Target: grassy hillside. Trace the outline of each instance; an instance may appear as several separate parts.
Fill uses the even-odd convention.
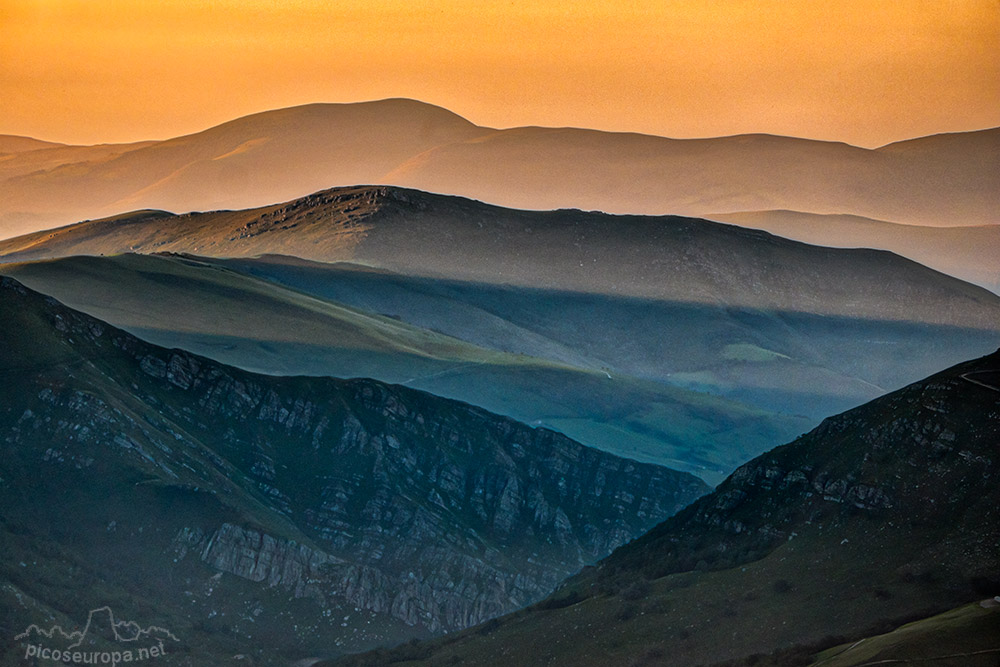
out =
[[[330,375],[338,377],[370,377],[398,383],[476,404],[532,424],[549,426],[593,446],[643,461],[656,462],[694,473],[713,483],[776,440],[786,439],[808,429],[808,420],[632,376],[607,373],[577,359],[546,358],[506,347],[491,348],[492,341],[465,342],[428,326],[418,326],[260,279],[211,260],[190,257],[126,255],[115,257],[78,257],[33,263],[0,265],[0,272],[158,345],[182,348],[244,369],[284,375]]]
[[[627,375],[733,398],[766,409],[818,416],[849,407],[919,378],[921,374],[995,348],[1000,335],[1000,300],[996,295],[886,252],[815,247],[732,226],[676,217],[612,216],[571,211],[542,213],[498,208],[463,199],[390,188],[344,188],[265,208],[156,218],[155,213],[85,223],[0,243],[7,262],[81,254],[180,252],[219,257],[251,257],[275,252],[323,262],[346,260],[405,276],[398,279],[376,271],[327,273],[328,267],[281,262],[234,266],[303,291],[441,331],[471,343],[597,370]],[[339,287],[340,280],[363,289]]]
[[[570,289],[545,289],[474,281],[420,278],[357,265],[316,263],[274,256],[248,260],[219,260],[222,265],[325,298],[386,315],[483,346],[598,370],[725,396],[766,409],[818,418],[853,406],[919,378],[944,365],[993,349],[1000,340],[1000,311],[991,326],[955,327],[968,314],[976,323],[984,311],[970,309],[948,324],[927,310],[918,313],[918,301],[929,307],[941,275],[899,272],[890,261],[884,269],[901,283],[882,292],[860,286],[857,298],[840,300],[819,285],[796,295],[800,308],[837,311],[837,316],[790,311],[779,308],[690,303],[679,299],[637,298],[619,294],[587,293]],[[898,305],[890,295],[911,289],[922,291],[926,297],[904,303],[911,312],[911,320],[896,321],[890,311]],[[994,297],[979,291],[985,312],[995,311]],[[796,269],[790,264],[775,271],[791,281]],[[885,318],[860,314],[881,304]],[[768,288],[769,297],[782,288],[780,276]],[[679,292],[678,282],[692,277],[684,271],[671,286]],[[924,316],[941,324],[919,321]]]
[[[1000,602],[989,599],[906,624],[890,632],[862,639],[828,649],[818,654],[810,667],[857,667],[868,664],[925,664],[931,667],[993,667],[1000,656]]]
[[[768,431],[782,439],[801,431],[801,417],[813,419],[863,402],[939,368],[994,349],[1000,339],[1000,299],[995,295],[883,251],[823,249],[728,225],[675,217],[613,216],[570,211],[544,213],[497,208],[468,200],[396,188],[339,188],[268,208],[175,216],[151,211],[85,223],[0,243],[7,262],[83,254],[182,252],[222,258],[286,252],[323,263],[278,259],[218,264],[341,307],[383,316],[373,336],[356,323],[336,325],[336,335],[316,329],[315,315],[271,318],[282,306],[244,312],[238,300],[220,299],[229,320],[221,326],[205,310],[213,301],[211,280],[197,289],[202,310],[184,341],[172,337],[186,326],[184,314],[172,311],[165,293],[157,306],[173,324],[164,328],[138,291],[129,297],[129,277],[81,282],[96,292],[84,299],[68,275],[34,283],[86,307],[99,306],[101,289],[123,290],[122,303],[131,303],[135,331],[249,368],[272,371],[370,375],[469,400],[523,420],[548,424],[606,448],[630,435],[623,451],[648,459],[693,466],[711,478],[743,459],[690,456],[691,438],[743,442],[740,452],[757,452],[762,432],[737,426],[775,412],[789,414],[798,426]],[[726,416],[691,430],[687,419],[675,420],[678,390],[708,393],[751,406],[747,421]],[[458,353],[416,352],[440,334],[481,349]],[[540,366],[538,374],[495,372],[511,364]],[[127,326],[123,314],[104,309],[100,315]],[[366,268],[328,266],[331,260],[349,260]],[[424,363],[428,356],[455,362],[449,367]],[[290,334],[277,332],[278,322],[293,326]],[[483,358],[501,352],[496,364]],[[655,451],[666,443],[666,459]],[[363,358],[345,351],[364,350]]]
[[[821,248],[782,239],[763,232],[689,218],[604,215],[573,210],[545,212],[504,209],[464,199],[395,188],[358,187],[330,190],[265,208],[164,217],[97,220],[0,242],[0,252],[8,262],[87,254],[179,252],[218,257],[251,257],[266,254],[282,254],[323,262],[350,260],[408,275],[617,296],[675,301],[694,305],[756,309],[976,327],[996,326],[996,296],[886,252]]]
[[[252,370],[301,374],[313,362],[318,375],[337,364],[341,376],[356,376],[373,367],[390,381],[402,382],[461,364],[517,364],[524,361],[512,355],[500,354],[394,320],[313,297],[212,265],[195,257],[123,255],[114,257],[76,257],[39,263],[3,265],[2,272],[89,313],[166,346],[197,346],[209,350],[217,347],[224,360]],[[353,368],[361,355],[372,360]]]

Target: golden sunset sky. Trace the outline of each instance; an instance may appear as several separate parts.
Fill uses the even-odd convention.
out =
[[[191,132],[249,113],[310,102],[345,102],[406,96],[446,107],[478,124],[498,127],[521,125],[574,126],[685,137],[761,132],[834,140],[869,146],[921,135],[1000,126],[1000,0],[699,0],[536,2],[513,0],[0,0],[0,132],[74,143],[114,142],[163,138]]]

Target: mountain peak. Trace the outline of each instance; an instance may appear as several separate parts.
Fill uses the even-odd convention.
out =
[[[940,135],[868,150],[831,142],[767,135],[746,135],[689,140],[571,128],[483,128],[442,107],[403,97],[352,103],[316,103],[255,113],[191,134],[160,141],[118,146],[66,146],[40,151],[20,139],[0,140],[0,152],[11,146],[0,175],[0,236],[75,220],[105,216],[132,209],[196,210],[246,208],[289,199],[335,185],[362,183],[391,184],[462,195],[506,206],[527,209],[578,208],[616,213],[697,215],[780,208],[815,213],[843,213],[904,223],[949,226],[995,223],[998,149],[996,130]]]
[[[322,132],[321,124],[327,124],[334,128],[345,125],[350,126],[361,121],[368,123],[371,128],[379,128],[391,132],[396,127],[418,128],[423,124],[425,130],[430,130],[434,125],[473,128],[478,127],[461,116],[443,107],[410,98],[387,98],[376,100],[344,103],[318,102],[279,108],[258,112],[237,118],[207,129],[197,134],[231,131],[238,128],[244,132],[260,129],[276,129],[290,122],[301,124],[314,131]]]

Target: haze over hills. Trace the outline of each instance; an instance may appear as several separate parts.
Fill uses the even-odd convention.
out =
[[[767,411],[819,418],[896,388],[937,367],[995,348],[1000,332],[1000,300],[993,294],[885,252],[819,248],[728,225],[675,217],[614,216],[576,211],[535,212],[504,209],[462,199],[393,188],[339,188],[264,209],[173,216],[155,212],[81,224],[0,242],[4,261],[76,255],[168,251],[232,257],[278,252],[321,260],[350,260],[378,268],[341,266],[277,257],[244,261],[213,259],[175,260],[163,279],[151,283],[134,261],[41,263],[3,269],[90,312],[168,345],[198,344],[197,351],[245,367],[274,372],[308,372],[308,346],[291,349],[299,334],[264,336],[285,349],[252,351],[256,341],[246,341],[246,315],[206,328],[212,311],[213,265],[278,284],[322,301],[404,321],[419,329],[427,342],[437,332],[504,355],[517,354],[590,373],[589,388],[597,378],[619,392],[636,390],[618,384],[624,377],[723,395]],[[573,424],[564,408],[533,413],[483,400],[486,375],[478,367],[470,373],[423,374],[433,378],[417,385],[531,421],[540,419],[591,444],[608,447],[609,433],[588,431],[594,422]],[[200,305],[189,320],[174,306],[161,316],[147,308],[144,292],[152,289],[159,304],[192,303],[181,293],[169,296],[173,269],[191,272],[199,291]],[[392,381],[409,380],[416,369],[411,358],[405,371],[384,365],[370,374]],[[100,303],[117,292],[116,300],[133,304],[127,314]],[[546,380],[541,391],[573,403],[591,388],[571,400]],[[478,376],[476,397],[467,393],[471,375]],[[168,337],[188,328],[186,341]],[[593,405],[579,413],[592,416],[601,412]],[[459,357],[486,359],[482,350]],[[225,346],[241,346],[229,357]]]
[[[434,146],[476,136],[486,131],[439,107],[407,100],[387,100],[375,103],[309,105],[266,112],[231,121],[196,134],[158,142],[145,143],[111,154],[115,147],[72,147],[10,156],[0,179],[1,225],[11,216],[44,220],[45,224],[19,225],[12,233],[145,207],[178,210],[230,208],[269,204],[334,185],[374,181],[399,163]]]
[[[744,465],[714,491],[573,579],[540,604],[458,635],[392,651],[343,659],[342,665],[392,664],[425,665],[472,664],[677,665],[681,664],[806,665],[817,651],[895,627],[892,619],[928,615],[1000,593],[1000,493],[996,481],[1000,466],[996,445],[1000,436],[1000,351],[957,366],[826,421],[815,430]],[[861,664],[866,654],[893,653],[892,644],[954,657],[939,664],[993,664],[1000,646],[996,635],[983,634],[998,625],[996,605],[984,612],[964,609],[918,624],[911,636],[875,638],[853,658],[817,664]],[[970,655],[971,645],[990,651],[986,656]]]
[[[570,210],[539,212],[501,208],[466,199],[385,186],[328,189],[297,200],[255,209],[174,215],[147,210],[0,241],[2,261],[25,261],[83,254],[176,252],[212,257],[251,257],[266,254],[282,254],[320,262],[351,261],[413,276],[703,304],[772,309],[828,315],[988,327],[998,322],[988,305],[996,296],[890,254],[867,250],[834,250],[795,243],[762,232],[677,216],[618,216]],[[891,283],[882,279],[886,270],[900,277]],[[916,299],[912,289],[929,290]],[[878,298],[893,292],[893,299]]]
[[[65,145],[40,140],[29,137],[13,135],[0,135],[0,160],[5,160],[9,159],[9,154],[14,154],[23,152],[55,147]]]
[[[944,228],[899,224],[848,215],[821,215],[791,211],[775,210],[706,215],[710,219],[768,231],[779,236],[808,243],[832,247],[871,248],[888,250],[942,272],[1000,293],[1000,225]]]
[[[567,128],[481,128],[444,109],[412,100],[394,99],[354,104],[317,104],[259,113],[184,137],[119,147],[62,147],[20,152],[0,157],[0,235],[7,236],[134,209],[153,208],[182,211],[255,206],[303,195],[325,187],[371,183],[397,185],[471,197],[506,206],[535,209],[575,207],[618,213],[702,215],[752,210],[786,209],[814,213],[850,214],[908,224],[964,226],[996,223],[1000,197],[1000,129],[935,136],[869,150],[842,144],[767,135],[752,135],[688,140]]]
[[[401,384],[471,403],[531,424],[548,426],[605,451],[694,473],[715,483],[732,469],[776,441],[793,437],[810,427],[811,421],[625,374],[608,375],[596,361],[496,316],[459,332],[477,340],[476,332],[492,332],[493,336],[469,344],[432,326],[419,326],[330,299],[318,298],[254,276],[256,260],[240,270],[202,257],[126,255],[114,257],[75,257],[25,264],[0,264],[0,270],[30,287],[160,346],[184,349],[246,370],[282,375],[368,377]],[[532,340],[532,345],[516,349],[503,341],[503,331],[519,341]],[[332,271],[322,284],[345,283]],[[377,288],[366,291],[373,298],[384,291]]]
[[[187,637],[178,657],[183,664],[229,663],[238,652],[263,665],[318,659],[458,630],[448,638],[349,659],[346,664],[698,664],[724,661],[784,664],[831,646],[846,663],[937,642],[957,645],[997,619],[959,606],[1000,591],[996,444],[1000,435],[1000,352],[900,386],[1000,346],[1000,218],[1000,129],[920,138],[874,149],[764,135],[685,140],[564,128],[486,129],[431,104],[398,99],[347,105],[316,104],[255,114],[186,137],[124,145],[70,146],[0,135],[0,230],[98,217],[1,241],[0,276],[0,444],[0,631],[11,636],[29,622],[62,625],[100,606]],[[832,414],[853,407],[791,443],[741,464]],[[913,615],[925,617],[907,639],[889,630]],[[21,662],[10,641],[0,644],[0,665]],[[844,641],[865,636],[866,652]]]
[[[281,256],[242,260],[220,260],[221,264],[307,293],[382,314],[487,347],[606,370],[616,378],[626,375],[723,395],[770,410],[819,418],[830,412],[852,406],[913,379],[913,375],[961,358],[961,352],[982,353],[997,344],[1000,318],[995,312],[995,297],[983,291],[984,299],[947,323],[932,324],[933,318],[913,307],[908,319],[896,322],[892,317],[894,296],[868,288],[866,296],[873,313],[879,302],[886,317],[850,315],[850,307],[861,309],[861,298],[844,299],[803,277],[796,307],[757,304],[751,307],[723,306],[717,303],[689,303],[683,293],[673,298],[640,298],[557,289],[517,287],[479,282],[415,277],[357,265],[310,263]],[[922,291],[945,277],[929,272],[909,276],[891,261],[874,265],[898,287],[905,284]],[[796,274],[824,268],[809,252],[798,257],[792,252],[781,260],[784,275],[794,286]],[[704,258],[705,268],[739,281],[746,268],[741,262]],[[684,285],[698,269],[682,269],[660,277],[674,289]],[[929,294],[899,296],[908,302],[939,302]],[[780,291],[779,280],[758,286],[772,298]],[[677,243],[678,251],[697,257],[699,250]],[[968,314],[974,323],[985,314],[984,326],[960,324]],[[958,304],[960,291],[939,301]],[[759,264],[779,263],[773,258],[755,258]],[[832,316],[829,312],[838,303],[845,309]],[[824,315],[807,312],[818,303]],[[566,259],[567,273],[579,263]],[[560,265],[557,253],[551,253],[550,263]]]
[[[105,144],[90,146],[78,146],[47,143],[21,137],[0,137],[0,177],[3,181],[21,177],[37,177],[41,174],[56,169],[67,172],[73,172],[65,165],[76,164],[75,170],[99,168],[103,164],[127,153],[154,144],[150,141],[127,144]],[[13,191],[10,196],[18,196]],[[55,205],[50,202],[48,206]]]
[[[561,579],[660,521],[708,489],[693,476],[604,454],[546,429],[535,429],[468,405],[376,381],[254,375],[181,351],[155,347],[2,277],[0,281],[0,315],[5,323],[0,351],[0,438],[5,452],[0,465],[0,547],[7,556],[0,563],[0,625],[10,638],[33,622],[41,628],[87,618],[87,610],[108,605],[120,616],[169,629],[181,642],[172,664],[231,664],[235,653],[253,656],[254,664],[285,664],[319,650],[324,655],[463,627],[537,600]],[[14,664],[23,648],[5,641],[2,664]]]
[[[841,144],[767,135],[745,135],[707,139],[674,140],[657,137],[554,128],[519,128],[432,149],[389,174],[390,183],[439,192],[449,192],[520,208],[558,208],[570,206],[619,213],[703,215],[713,212],[783,209],[820,213],[845,213],[905,223],[947,226],[995,223],[1000,179],[996,174],[1000,159],[1000,130],[932,137],[870,150]]]

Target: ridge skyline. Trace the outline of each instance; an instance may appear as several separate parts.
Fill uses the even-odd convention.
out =
[[[121,141],[111,140],[99,140],[94,142],[66,140],[35,134],[0,131],[0,140],[7,138],[33,140],[53,146],[78,147],[125,146],[190,137],[238,121],[266,114],[310,107],[340,106],[345,107],[398,102],[415,103],[421,106],[446,112],[480,129],[495,131],[530,129],[553,130],[576,130],[617,135],[630,135],[677,141],[692,141],[749,137],[770,137],[828,144],[836,144],[869,151],[875,151],[905,142],[936,137],[984,132],[1000,129],[1000,125],[989,125],[958,129],[944,129],[930,133],[909,135],[882,143],[870,143],[795,134],[788,134],[763,130],[713,134],[660,133],[638,130],[618,129],[580,124],[515,123],[508,125],[481,124],[472,119],[473,114],[456,111],[449,106],[415,97],[401,96],[389,96],[348,101],[319,100],[264,108],[236,115],[225,116],[223,120],[209,121],[194,128],[174,134],[166,133],[160,136],[151,136],[136,134],[136,138]],[[8,152],[0,149],[0,154]]]
[[[1000,667],[1000,124],[1000,0],[768,0],[470,3],[453,0],[161,0],[0,0],[0,322],[0,666],[153,662],[179,667],[864,667],[892,663]]]
[[[997,223],[1000,187],[1000,128],[933,135],[869,149],[843,143],[757,133],[692,140],[574,128],[519,127],[508,129],[481,127],[443,107],[408,99],[394,98],[366,103],[306,105],[262,112],[234,119],[199,132],[160,141],[86,146],[58,145],[31,138],[0,135],[0,238],[145,208],[179,212],[240,209],[286,201],[332,187],[364,184],[400,186],[525,210],[580,209],[619,214],[678,215],[712,219],[724,215],[787,210],[806,214],[860,216],[836,223],[860,231],[869,247],[894,248],[883,221],[930,227],[965,227]],[[819,237],[828,246],[856,235],[847,229]],[[812,218],[794,226],[811,240],[817,237],[807,229],[828,226]],[[778,213],[752,227],[788,226]]]

